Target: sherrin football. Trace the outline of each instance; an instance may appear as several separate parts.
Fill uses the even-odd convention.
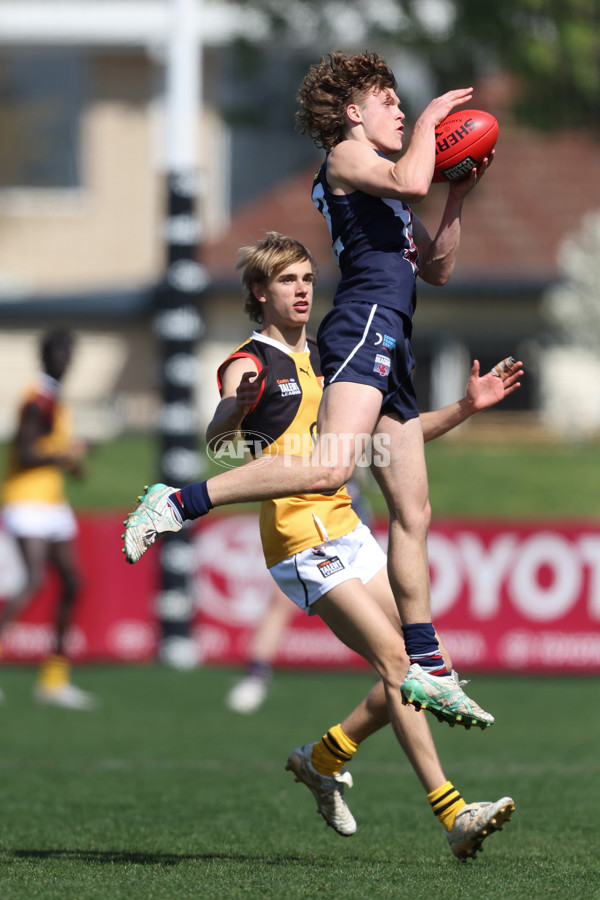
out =
[[[432,181],[437,183],[445,181],[459,180],[467,176],[472,168],[480,164],[485,157],[489,156],[497,141],[499,129],[496,118],[484,110],[457,110],[445,118],[435,129],[436,152],[434,173]]]

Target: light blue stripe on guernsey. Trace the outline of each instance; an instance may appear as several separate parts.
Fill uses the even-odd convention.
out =
[[[372,308],[361,339],[353,349],[351,353],[347,357],[335,374],[330,380],[330,384],[334,382],[339,375],[365,342],[371,323],[377,309],[377,304],[373,304]]]

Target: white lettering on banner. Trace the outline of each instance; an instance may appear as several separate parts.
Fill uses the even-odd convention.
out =
[[[542,532],[528,538],[519,548],[509,576],[510,595],[514,605],[527,617],[536,621],[550,621],[563,617],[577,600],[582,585],[582,573],[578,558],[573,549],[562,536]],[[548,583],[540,584],[539,577],[541,569],[547,569],[552,576]]]
[[[600,667],[600,634],[595,634],[576,632],[567,633],[561,632],[543,632],[511,631],[504,634],[499,644],[500,661],[509,668],[518,669],[541,666],[553,669],[561,668],[590,669]]]
[[[286,633],[281,650],[282,655],[289,664],[311,662],[315,664],[322,664],[325,659],[329,664],[336,663],[341,664],[346,663],[350,660],[356,659],[356,654],[339,640],[332,632],[297,628]]]
[[[506,573],[510,568],[518,542],[515,534],[500,535],[486,548],[481,538],[474,533],[464,532],[457,535],[457,543],[469,584],[470,607],[473,616],[479,619],[488,619],[498,614],[500,607],[500,589]]]
[[[589,568],[588,615],[595,620],[600,620],[600,535],[585,534],[571,539],[565,535],[547,530],[524,536],[514,532],[501,533],[486,544],[482,537],[471,531],[458,531],[450,536],[432,529],[429,538],[429,553],[432,613],[438,617],[449,612],[464,593],[468,599],[470,615],[482,621],[500,615],[503,589],[510,604],[527,618],[536,621],[552,621],[567,615],[580,600],[583,592],[585,570]]]
[[[600,620],[600,535],[584,534],[579,540],[579,546],[583,561],[590,567],[589,586],[589,614],[592,619]]]
[[[54,626],[49,623],[34,624],[25,622],[13,622],[8,628],[3,643],[7,652],[23,658],[30,658],[51,653],[55,642],[55,635]],[[75,625],[68,629],[65,640],[65,651],[68,656],[76,658],[85,654],[87,647],[86,635],[79,626]]]
[[[201,660],[209,661],[212,659],[218,659],[227,655],[231,650],[231,641],[228,633],[225,628],[206,623],[203,623],[200,628],[194,630],[194,640]]]
[[[485,660],[488,653],[485,638],[482,633],[470,630],[451,630],[444,628],[443,635],[444,644],[446,646],[455,665],[462,665],[466,660],[470,666]]]
[[[598,671],[600,662],[600,529],[547,526],[538,530],[512,523],[511,527],[450,524],[431,529],[429,545],[433,614],[459,670],[468,668],[549,671]],[[263,561],[255,514],[216,517],[198,528],[193,543],[195,558],[195,600],[199,610],[201,626],[195,639],[207,661],[245,660],[251,631],[269,603],[272,583]],[[303,617],[298,615],[287,631],[279,652],[280,663],[302,666],[367,666],[335,639],[318,619],[312,621],[310,630],[302,625]],[[385,550],[388,541],[384,522],[377,523],[375,534]]]
[[[115,653],[118,658],[129,661],[142,660],[154,652],[156,644],[156,636],[154,627],[150,624],[142,621],[130,620],[122,620],[116,622],[107,634],[107,644]]]

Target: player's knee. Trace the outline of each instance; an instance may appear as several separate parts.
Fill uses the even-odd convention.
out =
[[[387,641],[384,647],[380,648],[379,657],[375,662],[374,666],[378,673],[386,689],[386,693],[390,689],[394,689],[403,681],[409,665],[409,661],[405,651],[404,642],[401,636],[395,632],[390,632],[390,640]]]
[[[392,515],[390,527],[400,529],[404,533],[423,540],[427,538],[431,520],[431,508],[428,500],[425,504],[416,504],[410,507],[403,509]]]
[[[408,660],[403,652],[397,652],[390,659],[385,660],[378,673],[385,687],[387,694],[391,690],[395,690],[404,679],[409,665]]]
[[[64,606],[70,607],[74,602],[80,591],[81,584],[78,572],[70,569],[66,569],[59,572],[60,584],[61,601]]]
[[[63,583],[63,591],[66,602],[73,603],[79,592],[80,588],[80,581],[77,575],[71,573],[65,577]]]

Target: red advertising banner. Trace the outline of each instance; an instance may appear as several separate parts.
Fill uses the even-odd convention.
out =
[[[128,566],[121,551],[122,516],[112,514],[94,515],[78,515],[79,529],[78,547],[83,584],[73,620],[68,631],[67,648],[70,657],[77,662],[101,661],[140,662],[155,659],[158,631],[153,607],[157,581],[156,557],[150,553],[136,566]],[[52,650],[53,620],[57,591],[56,581],[50,573],[43,588],[30,605],[6,631],[2,641],[2,661],[34,662]],[[20,563],[17,551],[7,534],[0,531],[0,598],[6,597],[20,580]]]
[[[600,672],[600,523],[537,524],[436,521],[431,529],[429,547],[434,621],[460,671]],[[121,552],[121,519],[113,514],[80,516],[80,553],[85,585],[69,635],[69,651],[75,661],[143,662],[156,657],[158,635],[154,606],[158,588],[157,555],[150,552],[135,566],[127,566]],[[213,515],[197,523],[194,530],[195,576],[193,587],[195,612],[193,634],[200,664],[244,664],[254,629],[269,603],[273,584],[263,562],[256,515]],[[276,665],[289,667],[366,668],[366,664],[337,640],[319,620],[295,609],[280,646]],[[5,661],[36,661],[50,650],[55,585],[50,577],[42,592],[7,631],[3,641]],[[7,597],[19,583],[19,560],[8,536],[0,531],[0,597]],[[386,540],[385,526],[377,526],[375,533],[383,546]]]

